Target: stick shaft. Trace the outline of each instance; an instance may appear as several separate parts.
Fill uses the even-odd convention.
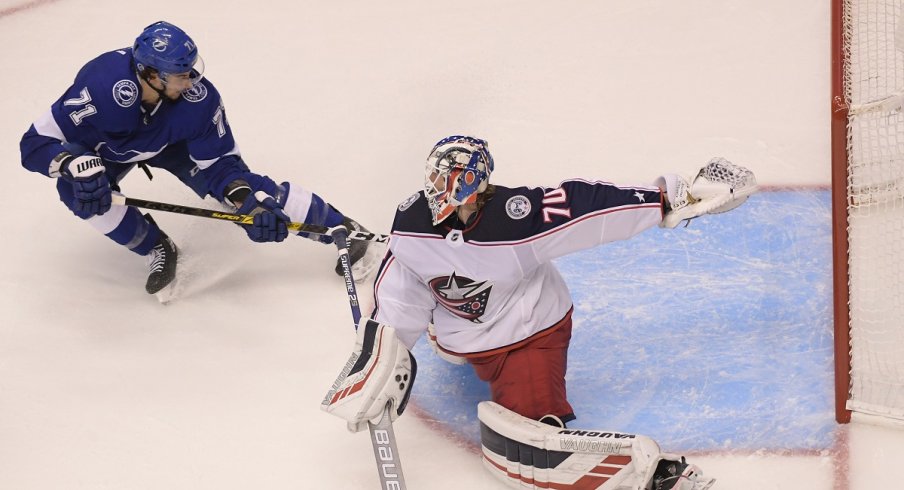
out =
[[[194,207],[127,197],[113,193],[113,204],[132,206],[139,208],[186,215],[227,221],[243,225],[249,225],[254,221],[252,216]],[[329,235],[331,231],[328,227],[303,223],[293,222],[286,225],[291,232],[301,232],[318,235]],[[347,235],[349,239],[380,242],[388,241],[388,236],[367,232],[352,231]]]
[[[368,422],[370,436],[382,489],[407,490],[390,415],[391,403],[387,403],[384,408],[382,417],[378,423]],[[343,227],[336,227],[331,233],[334,243],[337,247],[345,283],[355,329],[357,329],[361,318],[361,313],[354,278],[352,274],[348,251],[348,231]]]

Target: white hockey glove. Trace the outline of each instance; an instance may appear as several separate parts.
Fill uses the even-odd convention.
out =
[[[647,436],[609,431],[564,429],[526,418],[495,403],[485,401],[478,404],[478,415],[481,425],[481,441],[484,465],[488,471],[512,487],[522,489],[575,488],[602,490],[707,490],[715,483],[714,479],[704,477],[695,465],[687,464],[683,457],[661,453],[658,444]]]
[[[368,422],[379,423],[383,416],[384,408],[390,404],[389,414],[393,422],[404,412],[416,374],[416,363],[414,357],[397,337],[393,328],[363,317],[360,322],[354,351],[322,402],[321,409],[346,420],[350,431],[357,432],[366,429]]]
[[[683,221],[692,219],[705,214],[716,214],[729,211],[740,205],[751,195],[757,191],[756,179],[752,171],[739,165],[733,164],[724,158],[718,157],[713,159],[697,173],[692,182],[683,176],[672,174],[666,174],[657,179],[656,184],[666,191],[668,198],[668,208],[659,227],[674,228]]]

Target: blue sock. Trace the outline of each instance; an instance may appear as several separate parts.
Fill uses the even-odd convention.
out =
[[[156,224],[147,220],[137,209],[131,207],[126,210],[126,215],[117,227],[106,235],[115,242],[128,248],[137,254],[142,255],[146,255],[153,247],[160,235],[160,229]]]

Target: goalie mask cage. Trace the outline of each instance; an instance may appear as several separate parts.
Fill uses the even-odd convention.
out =
[[[904,114],[899,107],[904,88],[904,0],[832,0],[832,188],[834,253],[836,418],[839,423],[849,422],[852,416],[892,422],[904,421]]]

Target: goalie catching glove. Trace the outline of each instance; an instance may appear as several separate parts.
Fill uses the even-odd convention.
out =
[[[739,206],[751,195],[757,191],[756,179],[752,171],[742,166],[734,164],[723,158],[714,158],[700,170],[692,181],[680,175],[668,174],[657,179],[656,184],[667,193],[666,211],[660,224],[661,227],[674,228],[683,221],[692,219],[705,214],[716,214],[729,211]]]
[[[363,317],[359,323],[355,349],[342,371],[321,403],[321,409],[346,420],[350,431],[357,432],[366,429],[368,422],[376,424],[380,422],[385,408],[389,405],[388,413],[393,422],[404,412],[417,370],[415,358],[398,338],[393,328]]]

